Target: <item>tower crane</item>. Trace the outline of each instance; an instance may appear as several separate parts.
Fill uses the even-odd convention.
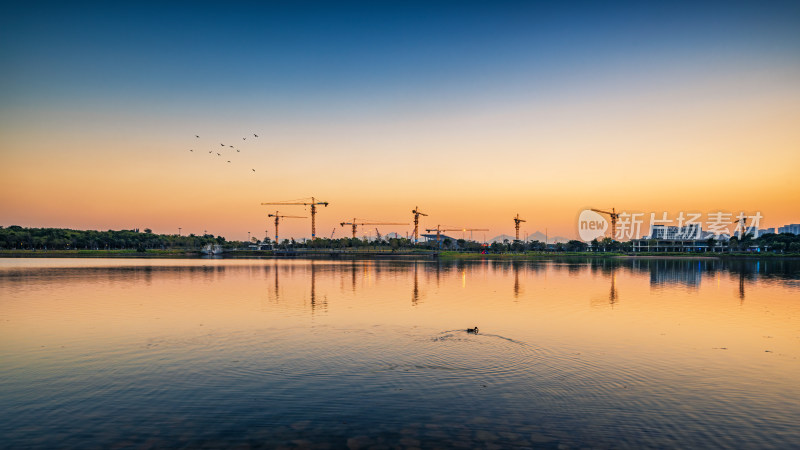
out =
[[[738,231],[740,240],[744,238],[747,234],[746,221],[746,217],[744,213],[740,213],[736,222],[736,226],[734,230],[734,233]],[[752,223],[751,226],[752,228]]]
[[[460,231],[464,232],[469,231],[490,231],[487,229],[465,228],[442,228],[441,229],[442,225],[437,225],[437,227],[432,229],[426,229],[427,232],[436,231],[436,238],[439,245],[441,248],[441,232],[454,231]]]
[[[609,215],[611,222],[611,239],[615,239],[616,227],[616,222],[619,217],[619,213],[616,213],[613,207],[611,212],[606,211],[592,208],[591,210],[600,213]]]
[[[304,216],[296,216],[280,215],[278,210],[277,212],[276,210],[275,214],[268,214],[268,217],[275,217],[275,240],[276,244],[279,243],[278,236],[279,232],[278,234],[279,224],[280,218],[308,218]]]
[[[357,233],[357,227],[360,225],[409,225],[406,223],[380,222],[370,222],[354,218],[352,222],[341,222],[340,226],[344,227],[346,225],[352,225],[352,237],[355,238]]]
[[[516,237],[515,241],[519,241],[519,233],[520,223],[522,222],[526,222],[526,220],[520,218],[518,213],[514,219],[515,225]]]
[[[418,230],[419,216],[427,216],[427,214],[420,212],[418,206],[417,206],[412,210],[412,214],[414,214],[414,243],[417,244],[418,242]]]
[[[278,205],[285,206],[283,205],[296,206],[310,206],[311,216],[312,240],[316,240],[315,231],[315,224],[316,206],[321,205],[327,207],[329,203],[322,201],[317,201],[314,196],[309,198],[302,199],[295,201],[291,201],[271,202],[261,203],[261,205]]]

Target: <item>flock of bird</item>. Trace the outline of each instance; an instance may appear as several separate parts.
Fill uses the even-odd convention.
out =
[[[237,152],[235,153],[241,153],[241,148],[238,148],[233,145],[226,145],[224,142],[219,144],[222,149],[212,150],[214,149],[208,151],[208,154],[214,156],[214,154],[218,157],[222,157],[225,151],[230,151],[231,148]],[[195,149],[191,148],[193,149],[189,149],[189,152],[195,153]],[[257,139],[259,135],[254,133],[253,137]],[[195,135],[196,140],[201,138],[200,135]],[[249,136],[241,138],[245,142]],[[256,172],[256,168],[251,168],[251,172]],[[228,163],[233,163],[229,159],[225,161]],[[199,151],[196,153],[200,153]]]

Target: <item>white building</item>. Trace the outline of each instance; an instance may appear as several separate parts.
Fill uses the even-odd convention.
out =
[[[688,224],[682,227],[672,226],[667,226],[660,224],[651,225],[650,234],[647,239],[681,240],[694,239],[703,239],[703,233],[700,224],[694,224]]]

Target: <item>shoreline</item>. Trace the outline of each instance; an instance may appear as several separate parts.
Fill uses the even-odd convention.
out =
[[[382,259],[399,260],[417,259],[422,260],[513,260],[517,261],[571,258],[580,258],[661,259],[800,259],[800,254],[793,253],[787,254],[764,253],[702,254],[680,253],[632,253],[610,252],[603,253],[589,252],[558,252],[492,253],[487,254],[475,253],[419,251],[399,252],[317,250],[312,251],[231,251],[215,256],[203,255],[199,250],[149,250],[142,252],[130,250],[0,250],[0,258],[103,258],[158,259],[359,259],[378,260]]]

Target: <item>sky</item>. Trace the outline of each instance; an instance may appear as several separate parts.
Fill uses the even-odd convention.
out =
[[[330,203],[317,214],[317,236],[347,237],[351,230],[338,224],[354,218],[410,224],[379,227],[381,233],[411,231],[413,207],[423,210],[422,227],[488,228],[487,237],[514,233],[513,216],[520,213],[523,233],[545,232],[576,239],[578,214],[586,208],[660,214],[731,212],[760,213],[762,229],[800,221],[800,2],[288,2],[143,2],[18,2],[4,9],[0,24],[0,224],[97,230],[147,228],[159,233],[210,233],[236,240],[275,234],[269,213],[308,216],[307,208],[264,206],[260,203],[312,197]],[[310,238],[310,220],[286,219],[281,224],[281,237]]]

